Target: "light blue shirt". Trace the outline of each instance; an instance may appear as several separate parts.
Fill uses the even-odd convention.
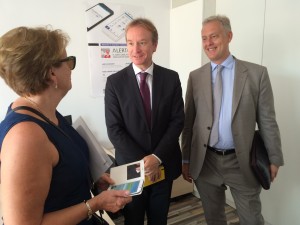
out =
[[[230,149],[235,148],[233,140],[231,127],[232,117],[232,108],[233,90],[234,86],[235,66],[235,60],[231,54],[221,65],[224,67],[222,71],[222,86],[223,90],[222,95],[222,100],[220,113],[219,124],[219,140],[217,144],[211,147],[222,149]],[[214,85],[217,72],[217,64],[211,62],[212,70],[212,85]]]

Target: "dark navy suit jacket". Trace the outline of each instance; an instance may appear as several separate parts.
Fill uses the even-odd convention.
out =
[[[175,180],[181,173],[181,153],[179,143],[179,137],[183,128],[184,118],[184,111],[181,85],[178,73],[154,64],[152,90],[152,104],[151,129],[147,124],[142,101],[136,77],[133,69],[132,64],[122,70],[108,77],[105,92],[105,113],[107,129],[109,138],[115,148],[116,160],[117,164],[120,165],[140,160],[145,156],[153,153],[161,159],[164,166],[167,180]]]

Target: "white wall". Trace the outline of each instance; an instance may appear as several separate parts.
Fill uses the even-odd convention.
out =
[[[282,139],[282,143],[285,159],[285,165],[280,172],[278,179],[274,185],[272,192],[265,192],[262,196],[262,201],[273,200],[264,209],[265,213],[273,219],[275,225],[284,224],[300,224],[300,184],[299,173],[300,169],[299,158],[300,116],[300,102],[298,98],[300,97],[299,89],[300,79],[299,59],[300,45],[296,43],[300,40],[300,20],[299,16],[300,2],[295,0],[284,1],[276,0],[271,1],[267,1],[266,27],[263,62],[269,69],[273,86],[278,120],[281,129]],[[273,203],[279,203],[277,206]]]
[[[172,8],[171,12],[170,37],[171,35],[170,44],[171,45],[170,52],[170,68],[177,71],[179,74],[181,81],[183,93],[183,96],[185,96],[186,89],[188,76],[190,71],[193,70],[201,65],[201,36],[200,29],[202,21],[202,1],[195,1],[173,9]]]
[[[233,39],[230,46],[231,53],[238,58],[267,66],[269,72],[274,94],[277,119],[281,132],[283,152],[285,159],[285,166],[280,168],[278,176],[272,185],[270,191],[263,190],[261,195],[264,217],[271,225],[300,225],[300,180],[298,174],[300,170],[299,155],[300,114],[299,87],[300,80],[299,59],[300,46],[298,43],[300,39],[300,19],[299,14],[300,2],[295,0],[282,1],[278,0],[253,0],[249,1],[231,0],[198,0],[171,10],[171,68],[176,69],[180,74],[185,91],[186,80],[190,71],[201,66],[205,59],[201,58],[200,52],[202,51],[200,34],[202,18],[203,15],[207,16],[207,8],[212,12],[210,7],[215,4],[215,13],[228,15],[231,20],[233,32]],[[233,200],[228,194],[228,200]],[[264,24],[264,16],[266,19]]]
[[[72,38],[67,50],[69,54],[77,56],[77,63],[76,68],[72,73],[72,78],[73,88],[61,102],[58,109],[64,115],[72,114],[75,120],[78,116],[82,116],[99,141],[106,147],[112,146],[108,140],[105,123],[104,114],[104,101],[103,97],[94,98],[90,97],[90,90],[87,43],[86,38],[85,12],[86,6],[86,1],[80,0],[76,1],[70,0],[42,0],[29,0],[25,1],[21,0],[0,0],[0,35],[17,26],[37,26],[51,24],[54,28],[58,28],[67,32]],[[157,28],[159,33],[159,40],[158,49],[154,56],[154,62],[169,68],[169,54],[170,48],[169,43],[170,35],[169,28],[171,1],[167,1],[153,0],[149,1],[145,0],[123,0],[121,1],[106,1],[115,3],[135,5],[144,7],[145,11],[145,16],[153,21]],[[8,104],[14,100],[16,96],[4,83],[0,78],[0,118],[4,117]]]

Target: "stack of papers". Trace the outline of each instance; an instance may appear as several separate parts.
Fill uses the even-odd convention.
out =
[[[90,167],[91,174],[94,181],[97,181],[109,168],[112,164],[113,163],[112,161],[106,153],[93,134],[90,130],[87,125],[81,117],[79,117],[72,125],[76,130],[85,140],[87,144],[89,149]]]

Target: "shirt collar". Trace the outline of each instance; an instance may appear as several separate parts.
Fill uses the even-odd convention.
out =
[[[227,59],[222,62],[221,65],[225,67],[226,68],[227,68],[231,69],[234,63],[234,57],[230,54]],[[216,64],[212,62],[211,61],[211,65],[212,71],[214,71],[218,65],[219,64]]]
[[[138,67],[134,64],[132,62],[133,69],[135,73],[135,75],[139,74],[141,72],[146,72],[151,75],[153,75],[154,64],[152,62],[151,66],[144,71],[143,71]]]

